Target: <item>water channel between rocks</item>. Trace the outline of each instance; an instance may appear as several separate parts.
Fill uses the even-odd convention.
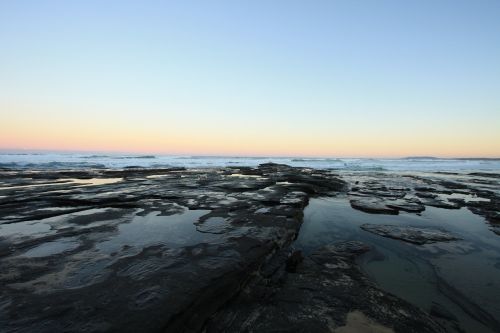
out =
[[[360,266],[381,288],[429,312],[434,311],[456,319],[467,332],[494,332],[484,324],[488,317],[500,318],[500,306],[498,302],[500,298],[500,246],[497,235],[490,231],[483,218],[473,214],[465,208],[454,210],[429,207],[420,214],[403,213],[395,215],[371,214],[352,209],[346,196],[339,197],[311,199],[304,213],[304,221],[294,247],[307,254],[322,246],[345,240],[356,240],[364,242],[373,248],[370,252],[359,259]],[[421,227],[431,227],[449,231],[461,239],[456,241],[417,245],[379,236],[363,230],[359,227],[365,223]]]

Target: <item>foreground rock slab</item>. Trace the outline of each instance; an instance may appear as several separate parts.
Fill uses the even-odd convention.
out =
[[[272,253],[287,247],[296,237],[302,221],[302,212],[310,196],[334,194],[344,189],[345,183],[332,173],[265,163],[257,168],[193,169],[55,170],[0,170],[0,322],[0,332],[198,332],[211,315],[238,293],[269,259]]]
[[[290,265],[272,266],[250,285],[252,288],[247,289],[214,316],[210,320],[206,328],[207,332],[342,332],[444,332],[443,328],[430,316],[417,308],[381,290],[363,274],[355,263],[355,258],[370,249],[360,242],[343,242],[319,249],[296,264],[294,269],[290,271]],[[297,262],[296,255],[289,256]]]

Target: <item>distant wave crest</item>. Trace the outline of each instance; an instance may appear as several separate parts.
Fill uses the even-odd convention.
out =
[[[154,159],[157,157],[153,155],[142,155],[140,156],[121,156],[115,157],[113,158],[120,159]]]
[[[290,160],[293,162],[331,162],[329,163],[333,162],[342,163],[343,161],[339,159],[335,158],[294,158]]]
[[[29,169],[33,168],[34,169],[61,169],[84,168],[107,168],[104,164],[93,163],[81,162],[57,162],[53,162],[37,163],[18,163],[14,162],[6,163],[0,163],[0,168],[16,168],[25,169],[23,168]]]
[[[116,159],[154,159],[157,157],[153,155],[148,155],[128,156],[124,156],[104,155],[90,155],[88,156],[84,156],[84,158],[89,159],[99,159],[103,158]]]

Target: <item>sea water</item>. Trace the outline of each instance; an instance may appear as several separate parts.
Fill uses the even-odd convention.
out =
[[[346,240],[354,240],[363,242],[371,247],[371,251],[359,259],[360,268],[383,289],[427,311],[431,311],[434,304],[439,304],[455,317],[462,328],[467,332],[496,332],[498,327],[491,323],[491,318],[500,319],[500,306],[498,302],[500,298],[500,237],[491,231],[483,217],[473,214],[465,208],[454,210],[428,207],[420,215],[402,212],[398,215],[369,214],[351,208],[347,196],[340,196],[331,198],[312,198],[304,212],[304,220],[294,247],[303,251],[306,255],[323,246]],[[455,241],[421,245],[416,245],[393,239],[387,238],[364,231],[360,227],[363,223],[378,224],[389,224],[407,226],[443,228],[462,239]]]
[[[285,164],[296,167],[303,167],[323,169],[327,168],[358,171],[376,170],[399,171],[500,171],[500,159],[448,159],[425,157],[390,159],[360,158],[313,158],[291,157],[252,157],[230,156],[184,156],[162,155],[146,155],[71,153],[0,153],[0,168],[64,169],[77,168],[115,168],[138,167],[152,168],[157,167],[177,167],[196,168],[242,166],[256,166],[260,164],[272,162]]]

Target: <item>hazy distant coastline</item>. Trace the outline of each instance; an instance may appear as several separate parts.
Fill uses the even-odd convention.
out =
[[[446,157],[448,158],[443,157],[423,156],[411,156],[407,157],[404,157],[400,159],[407,160],[475,160],[496,161],[500,161],[500,157],[490,157],[492,158],[484,157]]]
[[[17,155],[21,156],[26,155],[80,155],[89,158],[100,158],[104,157],[125,159],[128,158],[146,158],[169,157],[179,159],[205,159],[209,158],[216,159],[268,159],[272,158],[285,159],[290,159],[295,161],[322,160],[326,161],[352,159],[362,159],[367,160],[371,159],[378,160],[473,160],[500,161],[500,156],[496,157],[443,157],[427,155],[416,155],[400,157],[360,157],[354,156],[346,157],[330,156],[332,157],[318,156],[286,156],[240,155],[198,155],[154,154],[142,154],[130,152],[115,152],[99,151],[99,152],[72,150],[53,150],[31,149],[5,149],[0,149],[0,155]]]

